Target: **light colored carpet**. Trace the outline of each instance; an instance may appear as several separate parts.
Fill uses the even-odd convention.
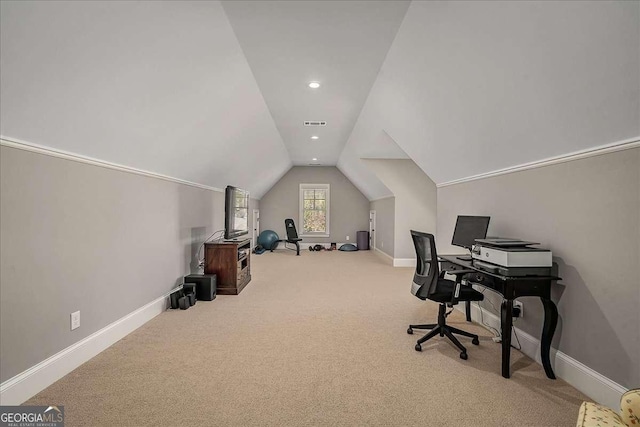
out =
[[[437,303],[420,301],[409,293],[413,269],[391,267],[373,252],[302,252],[300,257],[289,251],[279,251],[252,257],[252,281],[239,296],[220,296],[212,302],[199,302],[187,311],[168,310],[25,403],[43,405],[64,404],[68,426],[298,426],[307,425],[330,426],[449,426],[573,426],[584,395],[561,380],[546,379],[542,367],[516,350],[512,350],[512,379],[503,379],[500,374],[500,345],[493,343],[487,330],[464,321],[463,315],[455,311],[447,322],[481,335],[480,347],[463,338],[470,359],[461,361],[458,350],[445,338],[437,337],[424,344],[422,353],[414,351],[415,341],[422,333],[406,334],[407,324],[436,322]]]

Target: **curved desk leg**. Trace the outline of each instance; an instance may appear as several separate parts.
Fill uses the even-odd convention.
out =
[[[471,303],[470,301],[466,301],[465,304],[466,320],[467,322],[471,322]]]
[[[551,343],[558,319],[558,313],[556,305],[549,299],[541,297],[544,309],[544,322],[541,340],[541,360],[547,377],[551,379],[556,379],[555,375],[552,369],[550,361],[550,351]]]
[[[505,378],[510,378],[510,360],[511,338],[511,332],[513,319],[512,314],[513,301],[505,299],[502,303],[501,308],[501,312],[502,356],[502,376]]]

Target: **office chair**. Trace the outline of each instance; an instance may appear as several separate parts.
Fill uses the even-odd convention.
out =
[[[300,249],[299,242],[303,240],[297,236],[298,235],[294,221],[295,220],[288,218],[290,219],[285,219],[285,226],[287,237],[287,239],[283,240],[286,248],[286,243],[290,243],[295,244],[296,248],[296,255],[299,256],[300,254]]]
[[[444,278],[445,271],[440,273],[435,243],[435,237],[431,234],[410,230],[416,252],[417,264],[411,291],[413,295],[422,300],[428,299],[439,303],[438,324],[410,325],[407,331],[408,334],[413,334],[413,329],[431,329],[431,331],[418,340],[415,346],[416,351],[422,351],[421,344],[439,334],[441,337],[446,335],[461,351],[460,358],[464,360],[468,359],[466,349],[453,334],[456,334],[472,338],[472,344],[479,345],[479,339],[477,335],[446,325],[446,317],[451,313],[446,313],[446,305],[451,307],[461,301],[480,301],[484,299],[484,295],[469,286],[461,286],[461,280],[463,275],[474,272],[470,270],[455,270],[447,273],[456,275],[456,282]]]

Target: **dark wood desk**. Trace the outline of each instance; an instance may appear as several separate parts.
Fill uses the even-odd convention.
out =
[[[541,359],[547,378],[556,379],[550,363],[550,348],[553,335],[557,324],[558,316],[557,307],[550,298],[551,283],[562,279],[555,276],[505,276],[488,271],[470,261],[461,260],[457,258],[458,255],[441,255],[441,271],[469,269],[475,271],[464,276],[468,284],[481,286],[492,289],[503,295],[504,299],[501,306],[502,359],[502,377],[510,378],[510,364],[511,332],[513,321],[513,300],[518,297],[529,296],[535,296],[540,297],[544,308],[544,321],[541,339]],[[470,319],[470,306],[467,302],[466,312],[468,321]]]

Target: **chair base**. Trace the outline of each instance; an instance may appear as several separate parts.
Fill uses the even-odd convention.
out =
[[[458,347],[461,352],[459,357],[464,360],[468,358],[466,349],[453,334],[456,334],[472,338],[472,344],[479,345],[479,340],[478,336],[451,326],[446,325],[446,308],[445,304],[440,304],[439,308],[438,323],[434,324],[408,325],[407,334],[413,334],[413,329],[431,329],[431,331],[418,340],[415,346],[415,351],[422,351],[422,346],[420,345],[437,335],[441,336],[445,336],[451,340],[456,347]]]

